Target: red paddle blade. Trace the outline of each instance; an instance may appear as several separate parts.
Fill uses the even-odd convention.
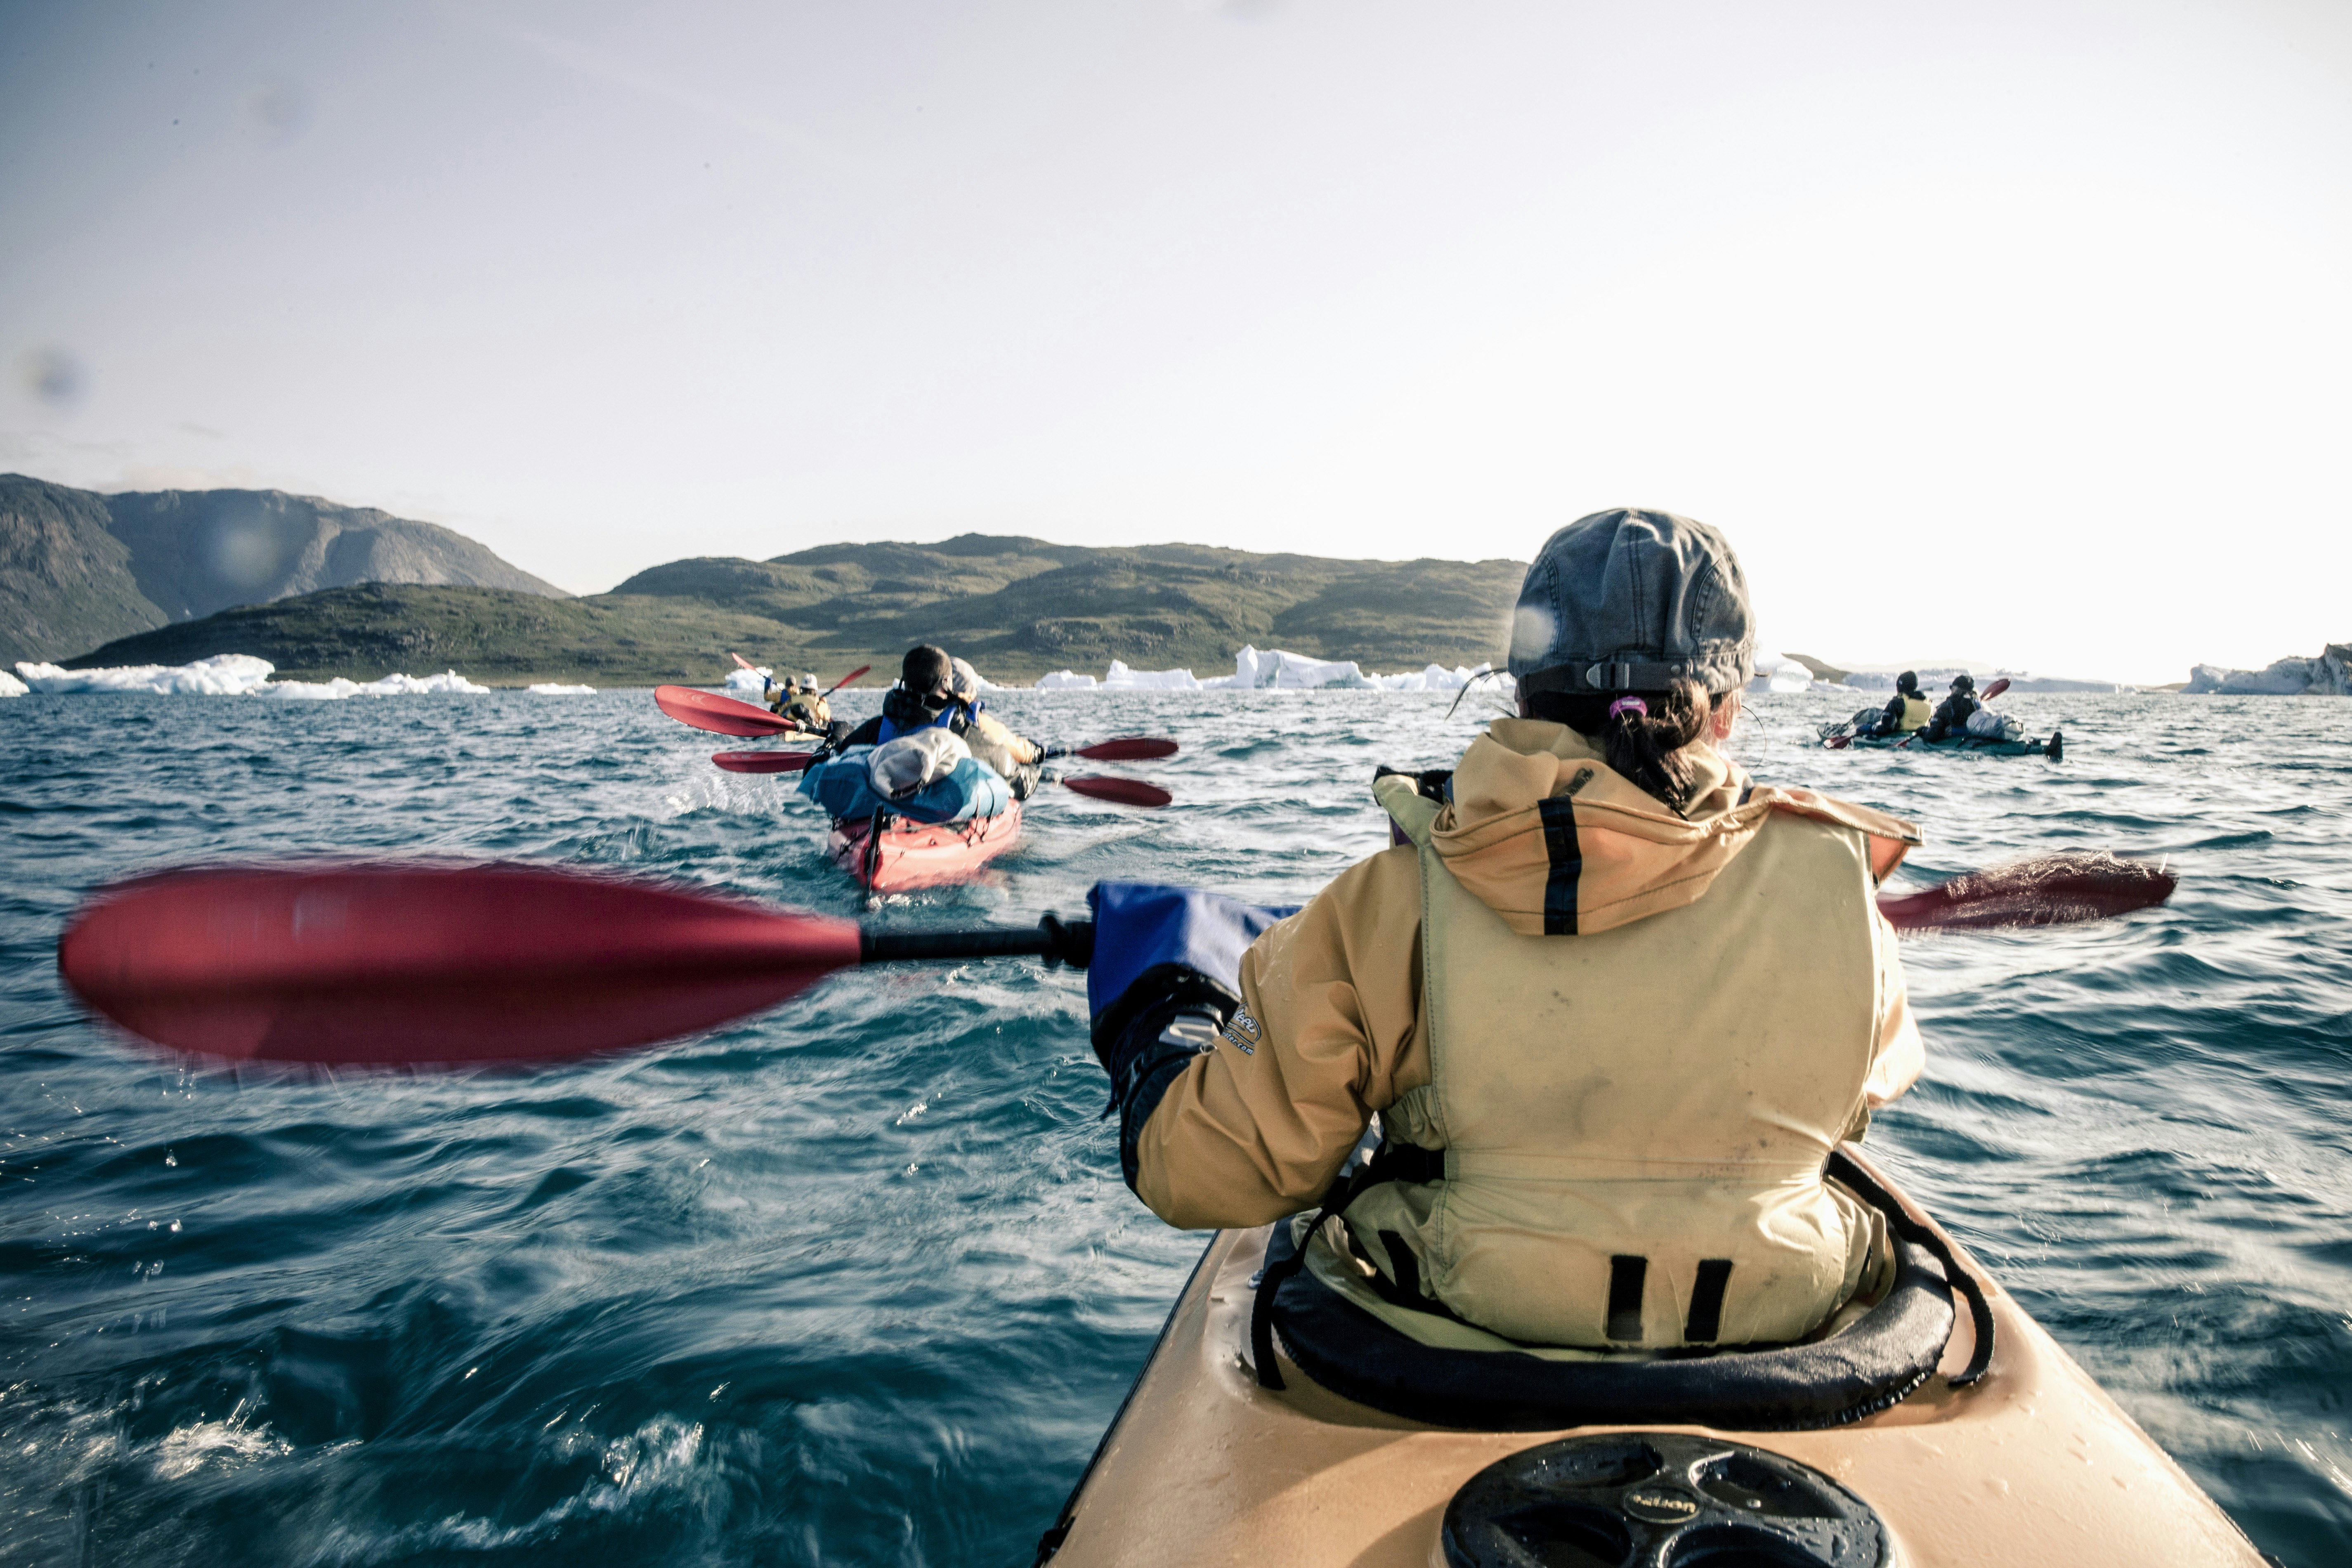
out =
[[[64,980],[91,1009],[161,1046],[231,1059],[405,1065],[563,1058],[670,1038],[769,1007],[860,958],[858,927],[845,920],[772,910],[722,897],[553,868],[356,865],[281,868],[196,868],[135,879],[102,891],[77,915],[58,943]]]
[[[730,653],[730,657],[739,668],[757,674],[757,668],[739,653]]]
[[[858,668],[845,675],[820,696],[827,698],[845,686],[850,682],[869,672],[872,667],[870,665]]]
[[[768,751],[728,752],[712,754],[711,761],[722,770],[745,773],[773,773],[803,771],[813,765],[823,755],[818,751],[794,752]]]
[[[683,723],[710,732],[740,736],[761,736],[789,731],[794,727],[785,720],[761,708],[698,689],[666,684],[656,689],[655,700],[663,712]]]
[[[1161,759],[1178,754],[1179,745],[1173,740],[1147,737],[1129,737],[1110,740],[1076,749],[1073,754],[1091,760],[1129,762]]]
[[[1168,791],[1145,782],[1105,775],[1079,775],[1062,778],[1059,782],[1071,790],[1094,798],[1142,807],[1163,807],[1172,803],[1173,795]]]
[[[1851,745],[1853,737],[1849,735],[1835,735],[1826,739],[1824,744],[1830,749],[1846,749]]]
[[[1979,695],[1979,701],[1989,701],[1999,697],[2011,688],[2011,682],[2008,677],[1993,680]]]
[[[1983,872],[1965,874],[1919,893],[1880,896],[1878,909],[1898,931],[1970,930],[2068,923],[2109,917],[2162,904],[2176,888],[2178,879],[2162,868],[2099,852],[2075,852],[2048,856]]]

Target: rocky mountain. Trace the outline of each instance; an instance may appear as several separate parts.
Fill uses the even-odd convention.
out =
[[[477,542],[436,525],[269,489],[96,493],[11,474],[0,476],[0,668],[21,659],[59,660],[141,630],[324,589],[372,582],[476,586],[562,598],[564,591],[516,568]]]
[[[220,652],[267,658],[290,678],[372,679],[392,670],[455,669],[482,681],[585,680],[592,683],[719,682],[738,651],[760,663],[840,674],[862,663],[890,672],[911,643],[940,642],[997,680],[1025,681],[1061,667],[1100,668],[1118,658],[1139,668],[1189,667],[1206,674],[1230,671],[1235,649],[1249,643],[1392,670],[1496,658],[1524,568],[1518,562],[1347,561],[1174,545],[1093,549],[1019,537],[965,535],[935,544],[832,544],[762,561],[730,557],[679,560],[636,574],[608,594],[560,601],[484,589],[383,584],[302,595],[133,636],[68,662],[83,666],[184,662]]]

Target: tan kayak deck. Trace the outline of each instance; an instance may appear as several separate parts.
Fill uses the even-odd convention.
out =
[[[1568,1433],[1486,1433],[1436,1429],[1373,1410],[1318,1386],[1284,1356],[1285,1393],[1262,1390],[1246,1361],[1252,1288],[1268,1236],[1265,1229],[1219,1233],[1173,1310],[1167,1331],[1080,1489],[1054,1568],[1244,1563],[1303,1568],[1443,1568],[1440,1521],[1451,1496],[1486,1465]],[[1993,1286],[1996,1353],[1987,1378],[1964,1391],[1948,1388],[1940,1375],[1899,1405],[1849,1426],[1806,1432],[1737,1432],[1689,1427],[1634,1428],[1708,1433],[1783,1455],[1826,1473],[1864,1499],[1888,1525],[1903,1568],[2263,1568],[2263,1561],[2231,1521],[2008,1294]],[[1958,1371],[1973,1348],[1964,1310],[1940,1371]]]

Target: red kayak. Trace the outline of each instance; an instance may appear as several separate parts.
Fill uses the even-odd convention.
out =
[[[887,893],[940,885],[963,879],[1017,842],[1021,829],[1021,805],[1016,800],[997,816],[929,826],[895,818],[883,830],[879,845],[869,847],[870,823],[861,820],[835,822],[828,837],[826,852],[870,892]]]

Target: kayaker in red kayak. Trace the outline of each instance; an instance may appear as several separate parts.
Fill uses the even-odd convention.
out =
[[[1156,1214],[1184,1228],[1254,1226],[1324,1203],[1345,1218],[1309,1238],[1436,1341],[1473,1327],[1522,1343],[1654,1351],[1796,1341],[1887,1272],[1883,1215],[1822,1173],[1832,1151],[1912,1084],[1923,1062],[1895,939],[1873,896],[1918,836],[1910,823],[1811,793],[1754,784],[1721,752],[1752,670],[1752,619],[1743,574],[1716,531],[1669,513],[1625,510],[1591,515],[1554,534],[1526,575],[1508,656],[1520,709],[1474,741],[1451,773],[1388,773],[1374,784],[1397,840],[1289,916],[1185,889],[1121,884],[1099,888],[1090,991],[1096,1047],[1112,1079],[1126,1179]],[[1377,1112],[1382,1145],[1343,1188],[1333,1182]]]
[[[970,664],[934,646],[921,645],[908,650],[903,661],[901,680],[886,694],[882,713],[849,731],[832,750],[878,743],[932,726],[943,727],[963,739],[975,759],[996,771],[1008,783],[1015,799],[1026,799],[1039,782],[1044,750],[986,713],[977,673]]]

